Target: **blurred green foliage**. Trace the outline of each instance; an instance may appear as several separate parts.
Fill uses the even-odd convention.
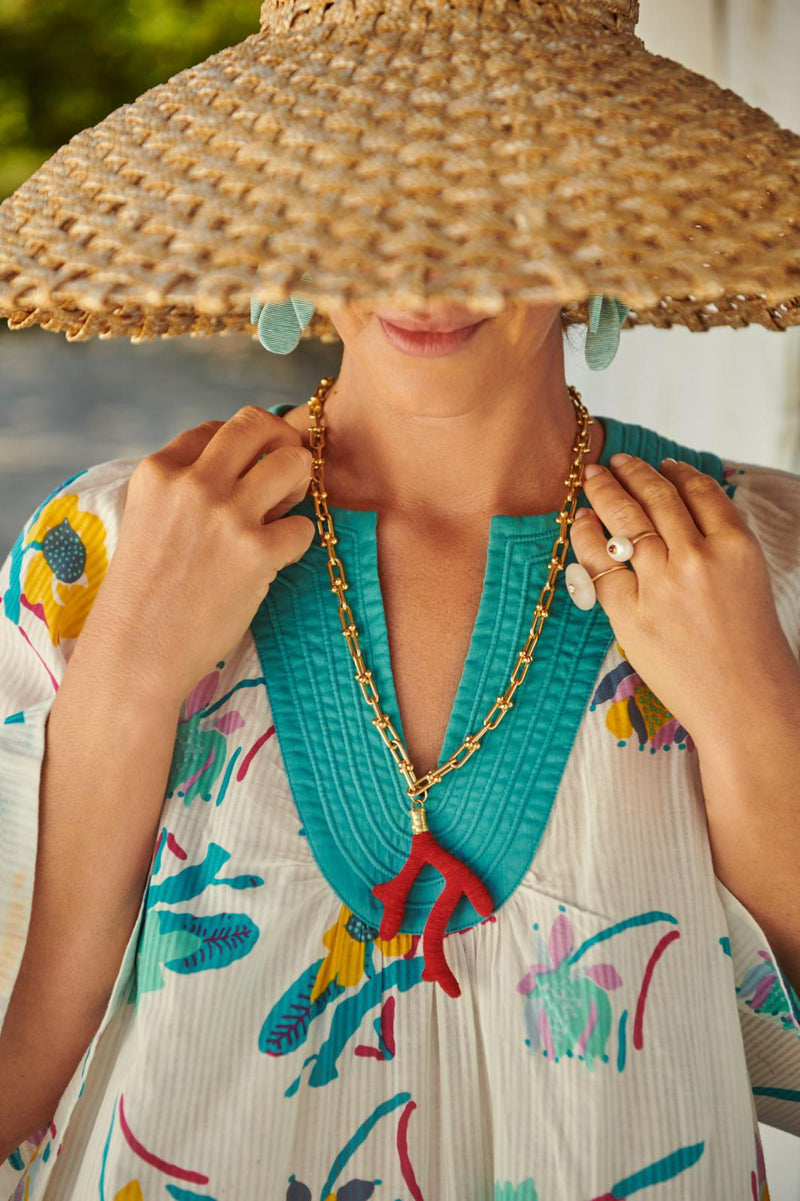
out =
[[[259,0],[40,0],[0,0],[0,199],[8,195],[65,141],[154,85],[259,30]]]

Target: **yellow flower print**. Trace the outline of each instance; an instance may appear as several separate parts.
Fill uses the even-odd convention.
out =
[[[68,494],[57,497],[44,508],[29,534],[26,548],[37,552],[29,563],[24,585],[24,597],[29,608],[41,607],[53,644],[57,645],[62,638],[77,638],[82,629],[108,565],[105,545],[106,531],[102,520],[96,515],[78,508],[78,495]]]
[[[115,1194],[114,1201],[143,1201],[143,1194],[138,1180],[132,1179],[119,1191]]]
[[[640,751],[648,745],[651,753],[674,746],[681,750],[692,750],[694,745],[690,735],[647,685],[626,659],[622,646],[616,643],[622,661],[603,676],[592,698],[590,709],[594,710],[599,704],[611,702],[605,716],[605,726],[615,737],[619,746],[625,746],[635,735]]]
[[[335,978],[342,987],[350,987],[359,983],[365,974],[372,975],[371,961],[367,964],[373,943],[384,956],[398,957],[406,955],[412,947],[412,935],[400,934],[390,940],[377,939],[377,930],[354,915],[346,906],[342,905],[338,919],[323,935],[323,942],[328,951],[327,957],[321,964],[310,999],[312,1003]]]

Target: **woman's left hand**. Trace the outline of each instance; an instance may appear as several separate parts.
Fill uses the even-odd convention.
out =
[[[607,534],[632,538],[646,530],[656,530],[659,536],[638,540],[626,571],[615,571],[596,581],[596,593],[628,661],[662,703],[691,734],[696,744],[719,736],[721,728],[736,736],[745,723],[748,704],[785,704],[787,683],[792,698],[800,696],[800,666],[781,626],[772,591],[769,570],[758,539],[733,501],[715,479],[685,463],[667,459],[656,469],[640,458],[612,456],[611,466],[584,478],[584,490],[591,509],[577,510],[570,538],[577,560],[592,576],[616,564],[606,551]]]

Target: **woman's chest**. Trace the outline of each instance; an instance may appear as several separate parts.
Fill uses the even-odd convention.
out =
[[[483,588],[486,546],[479,538],[455,544],[443,538],[423,546],[407,533],[384,532],[378,542],[378,563],[393,677],[404,744],[419,777],[440,763],[442,746],[470,644]]]

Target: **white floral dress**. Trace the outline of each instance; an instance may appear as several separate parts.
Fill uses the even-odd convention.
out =
[[[370,720],[341,630],[323,547],[316,538],[302,559],[280,572],[241,642],[184,700],[146,891],[103,1021],[46,1127],[31,1134],[0,1168],[0,1195],[22,1201],[258,1201],[262,1198],[399,1201],[725,1201],[768,1198],[757,1120],[800,1134],[800,1006],[759,924],[713,873],[695,744],[628,663],[600,605],[582,612],[560,587],[514,708],[465,766],[430,793],[427,818],[439,842],[464,859],[490,889],[495,910],[482,917],[463,896],[452,911],[442,948],[461,990],[455,998],[423,976],[423,928],[443,882],[431,867],[417,878],[397,937],[380,938],[381,907],[371,889],[398,872],[410,847],[403,782]],[[116,542],[133,459],[92,466],[48,497],[25,524],[0,576],[0,1021],[19,970],[30,912],[38,831],[38,792],[47,714]],[[482,599],[441,754],[449,756],[501,693],[529,627],[556,531],[554,514],[492,517]],[[601,462],[620,449],[658,464],[666,454],[691,461],[724,483],[762,543],[786,637],[800,650],[800,476],[688,449],[637,425],[601,418],[607,429]],[[401,733],[377,568],[375,512],[332,509],[361,643],[385,708]],[[296,509],[314,514],[309,496]]]

